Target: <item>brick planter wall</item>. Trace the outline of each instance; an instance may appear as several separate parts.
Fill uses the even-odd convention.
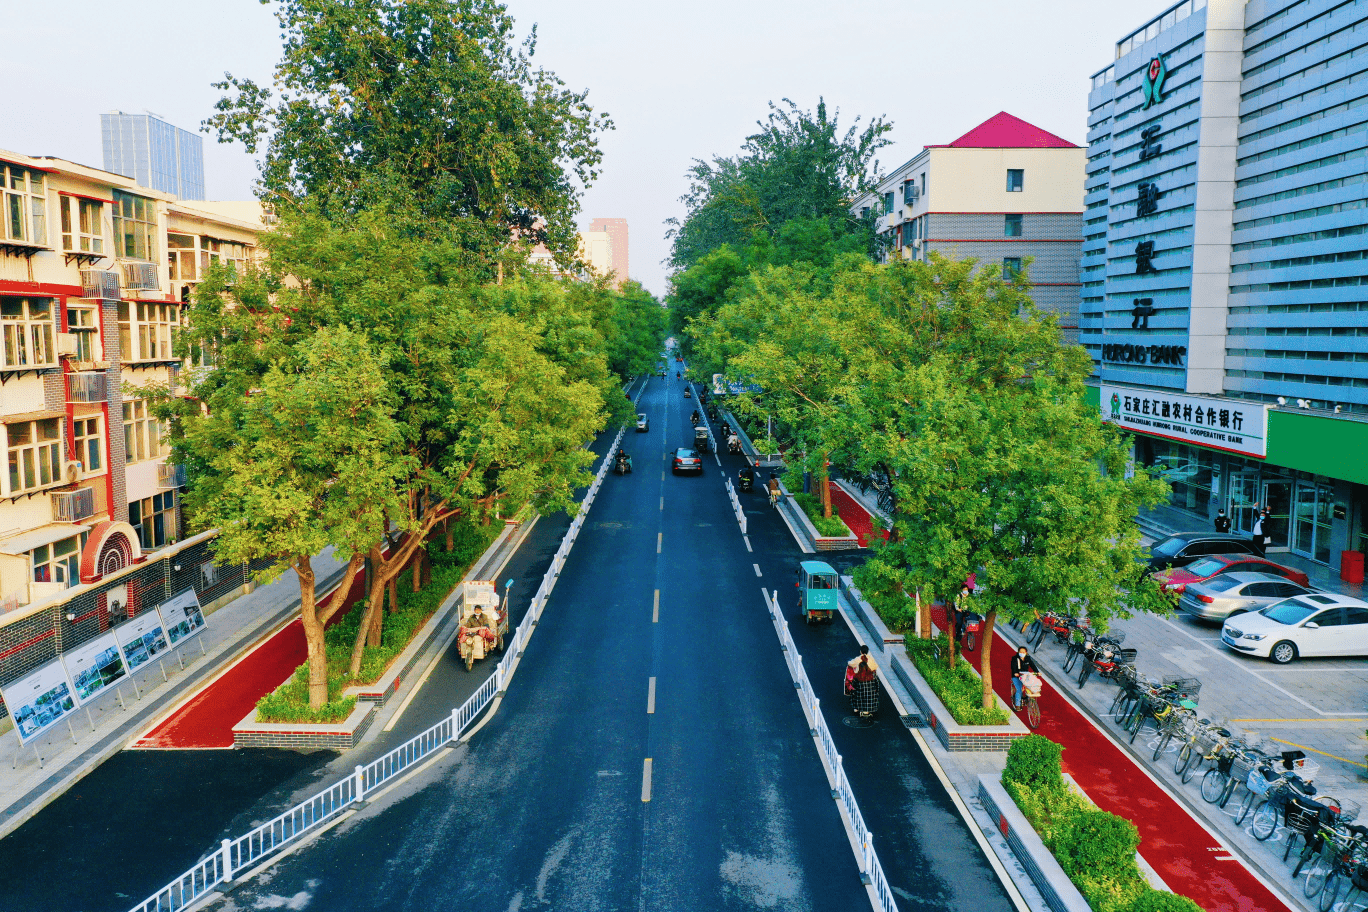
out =
[[[991,726],[959,725],[922,677],[908,656],[894,652],[891,661],[893,673],[899,677],[943,746],[949,751],[981,751],[1006,752],[1014,740],[1030,733],[1029,729],[1015,716],[1009,714],[1008,725]]]
[[[233,728],[235,748],[252,747],[282,748],[302,751],[325,750],[344,752],[356,746],[374,720],[376,704],[358,700],[355,709],[344,723],[323,725],[279,723],[261,723],[254,721],[256,709]]]

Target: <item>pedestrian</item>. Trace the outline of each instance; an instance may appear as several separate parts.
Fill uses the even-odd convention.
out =
[[[1260,511],[1256,505],[1256,518],[1253,526],[1251,542],[1256,553],[1260,556],[1265,556],[1267,539],[1266,528],[1268,513],[1266,509]]]
[[[1231,526],[1231,520],[1225,513],[1224,509],[1219,509],[1215,521],[1215,530],[1219,533],[1229,533]]]
[[[1261,532],[1261,541],[1259,551],[1261,556],[1265,555],[1271,542],[1272,522],[1270,508],[1264,507],[1260,516],[1259,525]]]
[[[1021,645],[1011,659],[1010,670],[1012,680],[1013,702],[1013,707],[1016,711],[1021,709],[1023,690],[1022,675],[1028,672],[1039,675],[1039,670],[1029,654],[1026,646]]]

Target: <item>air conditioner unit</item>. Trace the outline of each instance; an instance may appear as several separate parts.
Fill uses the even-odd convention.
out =
[[[154,264],[148,263],[128,263],[124,265],[125,277],[125,287],[130,290],[155,290],[159,289],[158,267]]]
[[[77,339],[75,333],[57,333],[57,352],[60,357],[72,357],[76,355],[78,351]]]
[[[82,269],[81,273],[83,292],[83,297],[90,299],[116,300],[120,299],[120,285],[118,273],[112,270],[92,269]]]
[[[67,484],[73,484],[77,482],[83,469],[83,464],[78,460],[69,460],[64,463],[63,478],[63,482]]]

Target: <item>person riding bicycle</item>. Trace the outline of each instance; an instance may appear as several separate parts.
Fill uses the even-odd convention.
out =
[[[1028,652],[1027,646],[1022,645],[1011,658],[1010,667],[1013,695],[1013,709],[1021,710],[1023,697],[1023,688],[1022,675],[1028,672],[1039,675],[1039,670]]]
[[[767,485],[771,505],[777,504],[780,494],[780,483],[776,473],[771,473],[768,480]]]

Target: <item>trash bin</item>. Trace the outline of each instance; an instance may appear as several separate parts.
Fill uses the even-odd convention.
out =
[[[1361,585],[1364,581],[1365,556],[1363,552],[1346,550],[1342,552],[1340,576],[1342,580]]]

